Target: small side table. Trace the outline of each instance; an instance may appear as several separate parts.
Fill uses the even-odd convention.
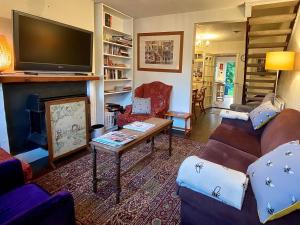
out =
[[[190,119],[191,121],[192,115],[191,113],[179,112],[174,111],[170,111],[166,113],[165,116],[166,119],[169,118],[172,120],[174,119],[172,118],[177,118],[184,119],[185,123],[185,128],[177,127],[174,126],[172,127],[180,130],[183,130],[185,135],[186,136],[187,136],[191,133],[192,129],[192,125],[190,123],[190,128],[188,128],[188,124],[187,124]]]

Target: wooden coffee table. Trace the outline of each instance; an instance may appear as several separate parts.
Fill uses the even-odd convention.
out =
[[[168,130],[169,138],[169,145],[168,150],[169,156],[171,156],[172,146],[172,134],[171,129],[174,121],[165,119],[157,118],[150,118],[144,122],[150,123],[156,126],[145,132],[141,132],[124,129],[120,130],[123,132],[134,135],[137,135],[137,138],[133,141],[123,146],[119,147],[113,147],[95,142],[94,141],[90,142],[90,146],[92,150],[93,158],[93,192],[96,193],[97,191],[97,184],[101,179],[104,180],[104,178],[97,178],[97,151],[102,151],[110,154],[115,157],[116,170],[115,185],[116,201],[117,205],[120,202],[121,184],[120,180],[122,175],[127,172],[131,169],[138,163],[147,157],[154,153],[154,138],[163,131]],[[124,153],[129,151],[138,145],[142,143],[148,141],[146,140],[151,140],[151,152],[140,159],[133,165],[128,169],[121,174],[121,157]]]

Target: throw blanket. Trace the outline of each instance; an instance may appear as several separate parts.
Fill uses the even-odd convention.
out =
[[[179,169],[179,170],[176,182],[180,186],[188,188],[205,195],[213,198],[238,209],[241,210],[245,193],[248,183],[248,177],[243,173],[225,167],[200,158],[196,156],[190,156],[184,160]]]
[[[237,119],[247,121],[249,118],[249,113],[241,112],[234,111],[228,110],[221,110],[220,115],[223,118],[233,119]]]

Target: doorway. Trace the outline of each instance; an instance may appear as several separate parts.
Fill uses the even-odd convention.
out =
[[[213,107],[224,108],[230,108],[230,106],[234,101],[235,86],[236,70],[236,57],[234,56],[216,56],[215,72],[214,77],[213,103]]]
[[[245,53],[246,22],[210,22],[208,23],[195,24],[195,29],[193,57],[192,80],[192,86],[193,94],[198,92],[198,95],[191,95],[196,96],[203,101],[203,105],[205,109],[212,108],[230,108],[231,103],[241,103],[243,86],[244,72],[244,64],[243,57]],[[193,114],[197,114],[200,116],[205,110],[194,107],[194,102],[198,103],[192,99],[192,108]],[[199,92],[204,89],[206,91],[201,93],[205,93],[200,96]]]

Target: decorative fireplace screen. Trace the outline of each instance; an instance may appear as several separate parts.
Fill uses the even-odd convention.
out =
[[[60,158],[79,150],[87,147],[89,138],[88,126],[87,105],[87,97],[80,97],[78,98],[67,98],[58,100],[50,101],[45,102],[46,116],[46,122],[48,141],[49,160],[53,167],[53,161]]]

